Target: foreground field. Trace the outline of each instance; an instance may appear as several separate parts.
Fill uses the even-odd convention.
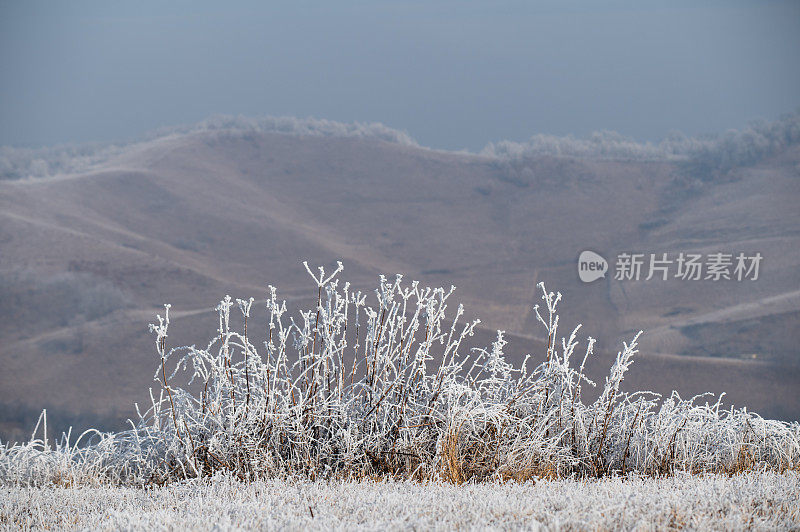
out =
[[[333,272],[305,267],[317,285],[318,305],[291,319],[273,287],[267,304],[269,336],[261,351],[251,342],[253,300],[224,298],[218,307],[219,328],[206,347],[168,347],[169,305],[152,326],[159,362],[155,376],[162,389],[129,430],[115,433],[88,432],[52,439],[44,411],[28,442],[0,444],[0,526],[9,529],[399,529],[721,529],[800,529],[800,424],[766,419],[745,409],[724,409],[707,398],[624,391],[620,385],[638,350],[639,333],[622,346],[603,383],[594,383],[583,371],[595,343],[591,336],[579,349],[578,326],[558,342],[560,293],[549,292],[540,282],[542,309],[533,308],[549,339],[544,352],[517,368],[505,359],[503,331],[487,349],[463,349],[478,321],[462,321],[463,305],[447,317],[453,291],[381,278],[374,309],[363,294],[334,278],[343,270],[341,262]],[[583,388],[598,388],[596,399],[587,399]]]
[[[479,529],[667,529],[682,528],[703,530],[776,529],[800,530],[800,474],[749,473],[730,477],[720,475],[698,476],[678,475],[666,479],[610,478],[594,481],[563,480],[497,484],[489,483],[457,486],[447,483],[262,481],[245,484],[219,475],[212,480],[192,480],[176,485],[151,489],[99,487],[95,488],[5,488],[0,494],[0,529],[92,529],[96,530],[221,529],[447,529],[456,528]]]

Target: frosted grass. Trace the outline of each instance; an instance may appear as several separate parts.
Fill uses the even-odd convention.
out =
[[[800,463],[800,424],[769,420],[743,409],[721,409],[720,399],[622,391],[621,384],[637,353],[638,334],[622,346],[595,402],[584,401],[583,387],[596,385],[582,372],[595,341],[578,342],[579,326],[560,337],[558,310],[562,295],[541,287],[543,306],[534,310],[548,342],[544,352],[532,354],[517,368],[505,359],[503,331],[490,347],[468,347],[478,320],[464,322],[461,304],[451,312],[454,289],[432,288],[381,276],[371,297],[338,280],[342,264],[332,273],[306,267],[316,288],[317,304],[291,317],[273,286],[266,301],[267,323],[253,324],[250,316],[254,300],[224,298],[218,306],[218,328],[205,346],[168,347],[169,305],[151,328],[157,352],[155,379],[161,390],[151,391],[152,405],[124,432],[105,434],[94,431],[52,439],[43,414],[29,443],[0,444],[0,483],[7,485],[155,485],[225,472],[245,481],[274,478],[440,480],[456,483],[549,478],[593,478],[634,473],[654,478],[689,473],[798,470]],[[269,331],[262,346],[253,345],[249,334],[256,325]]]
[[[0,528],[4,529],[183,530],[279,529],[284,530],[512,529],[541,530],[662,530],[682,528],[689,530],[796,530],[800,525],[800,480],[797,473],[749,473],[729,477],[720,475],[693,476],[682,474],[660,479],[633,477],[580,481],[572,479],[529,482],[465,484],[401,482],[268,480],[243,483],[222,473],[211,479],[194,479],[166,487],[147,489],[116,487],[74,488],[11,488],[0,491]]]

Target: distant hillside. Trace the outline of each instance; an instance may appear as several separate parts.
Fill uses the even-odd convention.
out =
[[[130,406],[152,382],[154,350],[147,326],[162,303],[172,302],[175,320],[171,343],[204,343],[217,327],[211,308],[223,295],[264,297],[269,283],[292,303],[314,295],[299,261],[328,265],[343,260],[347,278],[371,293],[379,273],[399,273],[427,284],[455,284],[468,316],[480,316],[485,329],[476,341],[490,340],[492,328],[510,332],[510,351],[522,355],[542,345],[532,312],[538,280],[564,293],[564,327],[583,321],[585,333],[598,338],[597,372],[607,370],[606,358],[631,331],[644,329],[641,360],[632,371],[630,386],[665,392],[728,391],[730,401],[776,417],[800,419],[800,289],[800,151],[790,121],[781,126],[785,142],[770,142],[750,158],[718,160],[709,143],[705,166],[698,166],[702,150],[686,148],[675,156],[646,157],[509,148],[489,150],[480,155],[428,150],[399,133],[370,126],[341,127],[333,122],[296,129],[221,122],[215,126],[174,131],[131,145],[104,149],[46,179],[26,178],[22,172],[0,184],[0,438],[34,422],[36,410],[46,406],[64,419],[99,420],[109,426],[132,414]],[[613,270],[602,280],[583,285],[576,276],[577,255],[588,248],[611,260],[620,253],[760,253],[764,257],[758,281],[614,281]]]

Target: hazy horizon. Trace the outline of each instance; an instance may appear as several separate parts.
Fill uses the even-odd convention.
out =
[[[89,1],[67,4],[36,2],[0,3],[0,145],[31,147],[68,143],[127,141],[162,127],[195,123],[215,114],[312,117],[343,122],[378,122],[406,132],[423,146],[478,151],[490,142],[508,139],[522,141],[535,134],[586,136],[597,130],[612,130],[640,141],[658,141],[676,129],[691,137],[739,129],[756,119],[772,120],[800,106],[800,65],[793,59],[800,47],[800,4],[789,2],[710,2],[698,7],[688,2],[613,2],[599,8],[586,1],[537,3],[505,2],[488,7],[477,3],[339,3],[335,7],[311,3],[262,5],[245,1],[220,7],[207,2],[164,6],[150,1],[132,6]]]

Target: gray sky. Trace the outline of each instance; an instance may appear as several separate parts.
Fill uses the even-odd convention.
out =
[[[536,133],[585,135],[598,129],[612,129],[641,140],[657,140],[675,129],[694,135],[741,127],[754,118],[773,119],[800,106],[800,2],[682,1],[615,1],[596,8],[597,1],[374,2],[345,0],[333,2],[156,2],[0,0],[0,144],[31,146],[68,142],[125,140],[161,126],[193,123],[216,113],[327,118],[342,121],[377,121],[407,131],[424,146],[478,150],[492,140],[523,140]]]

